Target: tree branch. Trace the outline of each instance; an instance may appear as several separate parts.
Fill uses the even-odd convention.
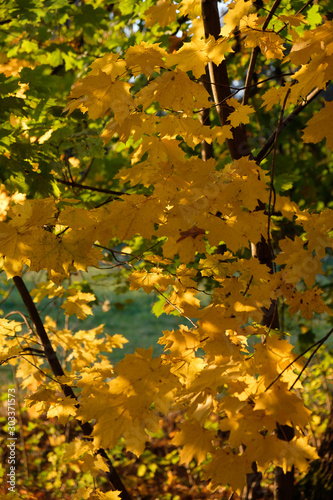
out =
[[[333,327],[324,337],[315,343],[313,344],[299,355],[283,369],[273,381],[269,384],[265,390],[266,393],[272,386],[282,375],[285,371],[289,368],[297,361],[301,358],[308,352],[315,347],[316,347],[315,351],[312,353],[309,359],[306,363],[301,372],[290,388],[289,390],[291,390],[306,368],[310,362],[313,356],[317,351],[330,336],[333,332]]]
[[[250,93],[250,87],[253,76],[257,58],[260,50],[258,46],[257,46],[252,49],[251,57],[247,74],[245,85],[246,89],[244,93],[242,105],[246,105],[248,101]],[[276,0],[266,18],[261,31],[265,31],[275,12],[282,0]]]
[[[55,180],[60,183],[74,188],[75,187],[86,190],[108,194],[114,195],[117,196],[124,195],[128,194],[126,192],[110,190],[109,189],[94,187],[95,186],[90,186],[78,183],[74,181],[69,181],[57,178]]]
[[[312,91],[300,105],[296,107],[292,113],[282,121],[281,125],[276,129],[265,143],[260,151],[254,159],[259,166],[261,162],[269,153],[274,144],[276,134],[280,134],[286,126],[290,124],[295,117],[309,104],[321,93],[323,89],[316,88],[314,91]]]
[[[255,68],[257,57],[260,50],[258,46],[257,46],[252,49],[250,61],[248,70],[245,83],[245,89],[242,104],[245,105],[247,104],[252,86],[251,84]]]
[[[227,70],[226,62],[224,59],[219,66],[211,62],[208,63],[208,68],[212,93],[214,100],[221,125],[226,125],[229,115],[235,110],[225,102],[231,97],[230,85]],[[211,34],[215,39],[219,38],[221,30],[217,0],[201,0],[202,15],[204,24],[205,36],[207,39]],[[232,130],[233,138],[226,140],[229,151],[232,159],[238,159],[244,156],[250,155],[250,150],[247,142],[245,126],[242,124]]]
[[[54,350],[36,307],[28,290],[22,278],[14,275],[13,280],[20,294],[26,308],[35,326],[38,335],[44,348],[44,352],[52,371],[57,378],[65,375],[56,353]],[[121,492],[121,500],[131,500],[130,496],[113,466],[105,450],[100,448],[97,453],[101,455],[108,462],[109,470],[106,475],[113,487]],[[85,436],[89,436],[92,432],[93,429],[89,422],[81,423],[83,422],[78,421],[81,428]],[[70,397],[77,400],[74,392],[72,388],[66,384],[60,384],[66,397]]]
[[[198,327],[188,316],[184,315],[182,311],[174,304],[156,287],[154,287],[155,291],[163,297],[166,302],[170,305],[176,310],[180,313],[181,317],[182,317],[188,320],[196,330]]]
[[[273,154],[271,166],[270,179],[269,201],[268,204],[268,214],[267,237],[267,241],[271,247],[271,237],[270,233],[272,212],[274,212],[276,196],[274,185],[275,169],[277,149],[277,145],[279,134],[281,130],[281,126],[283,121],[283,117],[286,104],[288,98],[290,93],[290,88],[289,88],[284,99],[279,118],[277,129],[275,136],[273,148]],[[274,199],[272,205],[272,199],[274,193]]]

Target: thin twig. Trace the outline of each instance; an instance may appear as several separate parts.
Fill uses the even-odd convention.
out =
[[[268,155],[271,150],[274,143],[276,133],[281,133],[282,131],[297,115],[321,93],[323,89],[316,89],[309,94],[303,101],[303,102],[294,109],[283,121],[279,130],[275,130],[269,138],[265,143],[257,155],[254,159],[258,165],[259,165],[264,158]]]
[[[243,291],[243,296],[245,296],[248,292],[251,285],[253,279],[253,275],[252,274],[248,283],[244,292]]]
[[[114,195],[117,196],[124,195],[128,194],[128,193],[120,191],[116,191],[108,189],[95,187],[94,186],[90,186],[78,183],[74,181],[73,182],[57,178],[55,180],[60,183],[66,185],[70,187],[75,187],[86,190],[108,194]]]
[[[305,5],[301,7],[297,13],[294,15],[296,16],[302,12],[304,10],[310,5],[312,4],[314,0],[308,0],[308,1]]]
[[[174,304],[159,290],[155,287],[154,286],[155,291],[161,295],[167,303],[180,313],[181,317],[185,318],[187,320],[197,329],[198,327],[190,318],[183,314],[183,312]]]
[[[316,353],[323,344],[331,334],[333,332],[333,328],[327,335],[327,336],[318,343],[318,345],[310,356],[308,360],[306,362],[300,373],[292,385],[289,390],[291,390],[300,378]]]
[[[257,58],[260,48],[257,46],[252,49],[250,61],[248,70],[245,83],[245,92],[244,92],[242,104],[246,105],[249,99],[250,94],[250,90],[252,87],[251,83],[253,76],[255,68]]]
[[[244,90],[248,88],[250,89],[251,88],[256,87],[262,84],[268,82],[266,81],[276,80],[286,76],[292,76],[296,73],[292,72],[287,72],[289,73],[283,73],[281,74],[268,77],[250,85],[245,85],[240,87],[232,86],[227,86],[232,90],[239,91]],[[226,87],[226,85],[225,84],[217,83],[216,81],[215,85],[217,86]],[[204,80],[200,78],[198,78],[193,80],[200,82],[204,82]],[[212,82],[209,81],[208,82],[211,86]],[[235,94],[230,94],[230,98],[231,96]]]
[[[308,365],[313,356],[321,346],[329,337],[333,332],[333,327],[324,338],[320,340],[313,344],[299,355],[282,370],[273,381],[269,384],[265,390],[266,393],[272,386],[282,375],[285,371],[308,352],[315,347],[319,345],[319,346],[310,357],[308,361],[303,368],[300,374],[292,385],[289,390],[291,390],[305,369]]]
[[[277,147],[277,143],[283,120],[284,111],[286,106],[287,100],[289,96],[290,92],[290,88],[289,88],[284,99],[279,118],[278,124],[276,130],[274,141],[272,162],[270,176],[270,183],[268,209],[267,239],[268,243],[271,248],[271,237],[270,235],[271,217],[274,210],[276,198],[274,186],[275,167],[276,161]],[[274,192],[274,201],[272,205],[272,198]]]
[[[5,318],[6,318],[13,315],[20,315],[23,320],[23,321],[27,327],[29,332],[32,333],[34,333],[33,330],[30,325],[27,318],[24,314],[17,310],[7,313],[4,317]]]
[[[84,182],[84,181],[88,175],[90,169],[95,159],[96,158],[92,158],[89,162],[87,166],[83,172],[81,174],[80,179],[80,183]]]
[[[14,285],[10,287],[4,295],[2,299],[0,301],[0,305],[4,303],[8,298],[15,287],[15,285]]]

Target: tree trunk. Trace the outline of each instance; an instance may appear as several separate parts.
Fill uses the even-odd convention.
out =
[[[297,488],[301,492],[303,500],[331,500],[333,497],[333,406],[332,408],[328,423],[321,445],[318,452],[320,458],[312,463],[308,472],[304,478],[298,483]]]

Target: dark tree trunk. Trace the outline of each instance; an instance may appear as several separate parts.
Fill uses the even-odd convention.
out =
[[[296,485],[304,500],[332,500],[333,496],[333,406],[324,436],[318,452],[320,458],[312,463],[307,475]]]

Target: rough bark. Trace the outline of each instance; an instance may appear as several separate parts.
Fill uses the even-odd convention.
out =
[[[234,111],[232,107],[228,105],[226,101],[231,97],[231,93],[226,62],[224,59],[219,66],[212,63],[208,64],[209,77],[212,94],[221,125],[222,126],[227,124],[230,113]],[[220,32],[221,28],[217,0],[201,0],[202,15],[204,24],[205,36],[213,35],[216,40],[220,37]],[[242,125],[232,129],[233,134],[233,138],[227,140],[227,145],[232,159],[238,159],[244,156],[250,156],[250,150],[247,141],[245,127]]]

